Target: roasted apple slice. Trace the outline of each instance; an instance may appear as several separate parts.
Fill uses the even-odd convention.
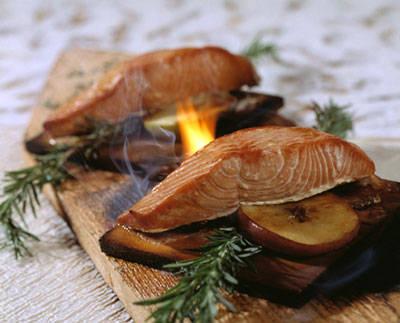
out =
[[[325,193],[301,201],[276,205],[264,205],[260,206],[242,205],[239,211],[239,225],[244,234],[253,241],[269,249],[286,254],[297,256],[310,256],[323,254],[341,248],[351,241],[357,234],[360,225],[358,216],[346,201],[330,193]]]

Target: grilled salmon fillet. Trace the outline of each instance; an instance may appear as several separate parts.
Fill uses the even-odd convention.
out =
[[[351,182],[375,174],[375,165],[360,148],[335,136],[308,128],[262,127],[242,130],[219,138],[209,144],[188,159],[127,212],[118,218],[118,223],[143,232],[159,232],[195,222],[213,219],[231,214],[238,209],[240,203],[257,204],[275,204],[301,200],[330,189],[342,183]]]
[[[172,103],[201,93],[215,91],[227,91],[239,89],[244,85],[252,86],[257,84],[259,79],[251,62],[242,56],[234,55],[221,48],[215,47],[206,47],[202,48],[186,48],[174,50],[164,50],[148,53],[123,62],[117,66],[87,90],[77,97],[75,97],[54,112],[44,124],[45,130],[55,137],[77,134],[87,131],[88,119],[99,119],[111,122],[120,122],[133,113],[139,113],[144,115],[155,113]]]

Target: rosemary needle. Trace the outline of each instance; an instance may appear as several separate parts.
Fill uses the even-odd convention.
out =
[[[347,138],[348,134],[353,128],[353,123],[351,114],[347,110],[351,105],[340,105],[336,103],[331,99],[327,103],[322,106],[315,102],[313,102],[311,107],[315,114],[316,120],[316,124],[315,128],[322,131],[344,138]]]
[[[256,61],[264,57],[270,57],[277,62],[281,61],[280,60],[278,53],[278,49],[276,45],[270,42],[264,42],[258,37],[257,37],[253,39],[253,40],[242,52],[242,54],[252,60]]]
[[[255,245],[246,239],[233,228],[222,228],[217,230],[209,238],[209,243],[199,250],[202,254],[197,258],[183,261],[179,261],[165,266],[166,269],[177,271],[182,277],[175,287],[171,288],[164,294],[158,298],[137,302],[138,305],[153,305],[157,304],[158,308],[152,313],[148,319],[152,319],[157,323],[163,323],[182,322],[186,319],[199,323],[208,323],[213,322],[218,312],[217,304],[221,304],[231,311],[235,311],[234,307],[223,295],[221,290],[232,291],[238,282],[235,277],[238,269],[247,265],[247,258],[253,256],[261,251],[261,247]]]
[[[74,142],[67,145],[55,145],[51,151],[46,154],[40,156],[36,156],[36,164],[19,170],[6,172],[3,181],[4,184],[0,202],[0,227],[4,233],[4,241],[0,241],[0,249],[8,248],[12,250],[16,258],[31,254],[28,245],[29,241],[39,240],[37,236],[28,231],[28,227],[25,220],[25,214],[28,209],[36,216],[40,203],[38,195],[46,184],[58,185],[70,175],[64,165],[72,154],[78,153],[82,153],[85,158],[90,158],[95,157],[98,148],[111,140],[122,127],[98,122],[93,124],[91,133],[76,138]]]

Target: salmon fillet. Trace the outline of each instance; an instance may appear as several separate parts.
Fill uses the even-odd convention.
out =
[[[360,148],[335,136],[308,128],[262,127],[243,130],[218,138],[196,153],[188,159],[127,212],[118,218],[118,223],[140,231],[151,232],[159,232],[195,222],[213,219],[231,214],[238,209],[240,203],[247,204],[276,204],[301,200],[330,189],[342,183],[351,182],[372,175],[375,171],[375,165]]]
[[[164,50],[148,53],[123,62],[117,66],[91,87],[80,95],[72,99],[54,112],[44,124],[44,128],[54,137],[64,136],[81,133],[87,130],[88,118],[106,120],[110,122],[118,122],[123,120],[132,113],[149,114],[154,113],[179,100],[205,92],[216,91],[228,91],[238,89],[245,85],[252,86],[257,84],[259,79],[251,62],[242,56],[234,55],[221,48],[215,47],[205,47],[203,48],[186,48],[174,50]]]

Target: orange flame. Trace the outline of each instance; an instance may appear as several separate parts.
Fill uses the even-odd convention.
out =
[[[185,156],[189,156],[191,155],[215,139],[215,131],[218,112],[221,109],[210,107],[203,107],[200,109],[196,109],[191,100],[189,99],[177,104],[177,118]]]

